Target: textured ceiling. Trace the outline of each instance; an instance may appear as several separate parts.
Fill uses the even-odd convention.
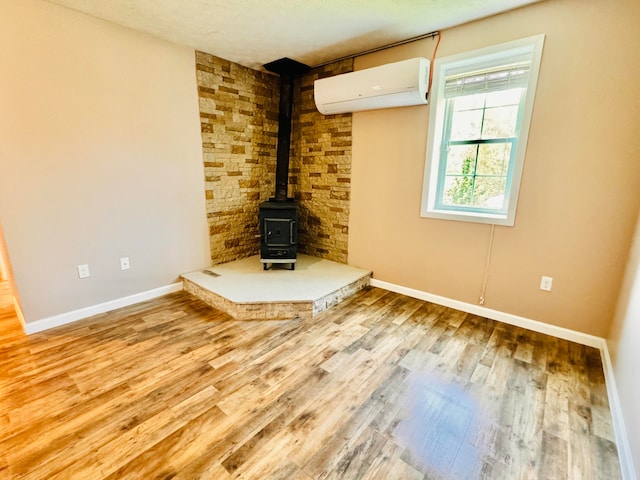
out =
[[[188,46],[254,68],[283,57],[289,57],[312,66],[344,56],[350,55],[522,6],[539,0],[47,0],[54,3],[183,45]]]

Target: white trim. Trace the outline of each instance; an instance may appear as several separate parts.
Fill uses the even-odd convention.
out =
[[[622,414],[611,361],[606,340],[603,338],[507,313],[410,288],[371,278],[370,285],[376,287],[402,294],[422,300],[452,308],[523,328],[599,349],[601,354],[606,387],[613,423],[613,427],[623,480],[637,480],[630,448]]]
[[[613,427],[619,459],[621,464],[622,478],[625,480],[637,480],[632,456],[622,412],[612,364],[607,344],[606,341],[601,351],[601,355],[607,389],[608,400],[613,422]]]
[[[12,294],[12,299],[15,313],[24,328],[26,324],[20,305],[16,296]]]
[[[99,314],[145,301],[167,294],[183,290],[183,284],[180,282],[165,286],[98,304],[45,318],[24,324],[24,330],[27,335],[39,332],[60,326],[80,320]]]
[[[433,65],[433,84],[429,96],[430,110],[420,216],[424,218],[431,218],[508,226],[514,226],[519,191],[536,91],[545,35],[540,34],[529,37],[436,59]],[[445,78],[450,72],[471,71],[476,68],[485,68],[499,65],[506,61],[514,60],[524,55],[531,59],[529,80],[525,98],[520,111],[521,121],[515,155],[506,212],[499,213],[472,212],[464,210],[444,210],[436,208],[436,199],[438,179],[438,171],[441,166],[440,154],[445,120]]]
[[[371,285],[380,288],[452,308],[534,331],[540,333],[542,333],[596,348],[601,349],[607,344],[603,338],[538,321],[464,302],[406,287],[375,279],[371,279]]]

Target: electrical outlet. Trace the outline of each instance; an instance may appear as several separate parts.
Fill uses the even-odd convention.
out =
[[[77,265],[79,279],[82,279],[90,277],[90,272],[88,264]]]
[[[121,270],[126,270],[130,268],[130,266],[129,257],[121,257],[120,260],[120,266]]]
[[[540,285],[540,289],[546,291],[551,291],[552,287],[553,277],[543,276],[542,275]]]

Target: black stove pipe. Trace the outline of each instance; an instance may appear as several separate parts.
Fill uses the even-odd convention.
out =
[[[294,82],[294,75],[290,73],[284,73],[280,75],[281,82],[280,91],[278,132],[277,143],[277,158],[275,178],[275,202],[286,202],[288,199],[288,179],[292,117]]]
[[[264,65],[265,70],[280,74],[280,90],[277,147],[276,179],[275,196],[269,201],[282,202],[287,202],[291,200],[288,197],[288,178],[292,117],[294,85],[294,79],[297,74],[305,72],[309,70],[309,66],[286,57]]]

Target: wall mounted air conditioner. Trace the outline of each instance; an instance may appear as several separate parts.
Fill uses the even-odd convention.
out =
[[[420,57],[353,72],[316,80],[314,84],[314,94],[316,106],[320,112],[326,115],[377,109],[426,104],[430,63],[428,59]]]

